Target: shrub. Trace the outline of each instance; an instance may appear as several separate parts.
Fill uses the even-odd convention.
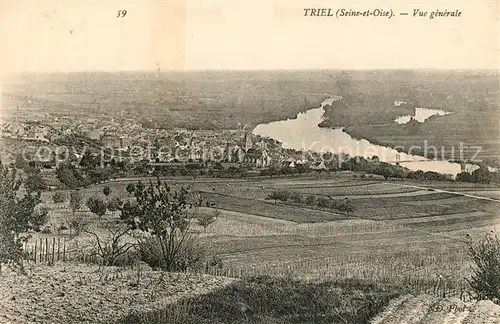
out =
[[[126,186],[126,190],[129,194],[133,194],[133,193],[135,189],[135,185],[131,183],[130,183]]]
[[[473,272],[471,277],[468,282],[478,299],[489,299],[498,304],[500,301],[500,238],[495,234],[489,234],[476,242],[472,241],[468,242],[468,253],[473,262],[472,268]]]
[[[300,193],[296,192],[291,192],[290,195],[290,200],[295,203],[301,203],[302,201],[302,195]]]
[[[108,203],[107,204],[107,209],[112,212],[120,210],[120,209],[123,204],[123,202],[117,197],[113,197],[115,198],[110,199]]]
[[[50,227],[46,227],[42,229],[41,232],[43,234],[52,234],[52,231]]]
[[[70,205],[72,212],[73,216],[76,212],[76,211],[80,209],[83,201],[83,199],[79,191],[72,191],[70,195]]]
[[[29,186],[26,186],[26,192],[21,195],[19,190],[23,183],[22,179],[17,175],[16,170],[5,167],[0,163],[0,264],[5,263],[22,268],[22,259],[24,256],[22,245],[26,238],[23,234],[30,230],[39,231],[43,225],[47,223],[48,219],[48,213],[46,209],[37,207],[41,202],[41,195],[39,191],[32,191]]]
[[[99,198],[92,197],[88,199],[86,204],[90,211],[98,216],[99,220],[100,220],[105,213],[106,213],[107,207],[105,203]]]
[[[204,231],[206,231],[207,227],[214,222],[215,222],[220,215],[222,213],[218,210],[214,210],[213,214],[205,213],[200,214],[196,216],[196,221],[197,219],[198,224],[204,228]]]
[[[132,203],[126,202],[121,209],[121,217],[130,229],[143,231],[147,238],[139,241],[139,248],[143,257],[149,265],[168,271],[175,271],[184,270],[193,266],[204,255],[205,251],[197,241],[197,235],[189,230],[191,222],[189,212],[194,206],[189,200],[192,193],[189,187],[182,187],[176,191],[165,183],[158,179],[156,184],[151,183],[146,187],[140,181],[134,188],[134,196],[136,201]]]
[[[52,197],[54,203],[64,203],[66,199],[66,197],[63,192],[59,191],[57,192],[55,192]]]
[[[325,207],[330,207],[331,205],[330,199],[329,199],[325,197],[319,197],[316,202],[318,207],[327,208]]]
[[[86,229],[83,230],[94,237],[94,246],[92,250],[93,254],[98,256],[103,265],[108,266],[114,266],[119,258],[124,255],[137,245],[134,243],[125,242],[124,238],[128,235],[130,229],[122,224],[115,226],[106,226],[106,234],[102,235]]]
[[[307,196],[305,200],[306,204],[310,205],[314,205],[316,200],[316,197],[314,195],[310,195],[308,196]]]
[[[69,220],[70,235],[74,234],[74,235],[78,236],[82,232],[85,227],[86,223],[83,215],[79,214],[75,214],[74,216],[73,214]],[[61,225],[60,230],[67,230],[68,228],[67,226],[63,225]],[[71,232],[74,231],[74,233]]]
[[[180,271],[201,269],[203,267],[204,257],[206,252],[204,247],[192,236],[185,238],[183,244],[176,244],[179,248],[174,259],[166,258],[162,248],[162,243],[159,238],[152,236],[138,240],[138,249],[140,260],[144,262],[154,269],[159,269],[171,271]]]
[[[273,193],[269,194],[266,198],[266,200],[274,200],[276,204],[277,200],[278,200],[286,202],[290,197],[290,193],[286,191],[280,190],[274,190]]]
[[[103,189],[103,193],[107,198],[111,193],[111,188],[109,186],[105,186]]]

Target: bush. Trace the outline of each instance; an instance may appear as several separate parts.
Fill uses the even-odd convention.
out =
[[[204,247],[193,237],[186,237],[182,245],[176,245],[180,247],[173,261],[166,257],[162,250],[159,238],[153,236],[141,239],[138,241],[138,249],[140,260],[148,264],[151,268],[172,271],[198,270],[203,268],[204,262],[204,258],[206,251]]]
[[[307,196],[305,200],[306,204],[310,205],[314,205],[316,200],[316,197],[314,195],[310,195],[308,196]]]
[[[38,191],[34,191],[26,184],[26,192],[22,193],[20,189],[23,184],[23,180],[18,175],[15,169],[4,167],[0,160],[0,264],[0,273],[1,271],[1,264],[5,263],[22,269],[22,258],[24,257],[23,244],[27,238],[24,234],[31,230],[40,231],[42,226],[46,224],[48,220],[48,209],[40,207],[41,199],[41,193]]]
[[[196,221],[197,219],[198,224],[204,228],[204,231],[206,231],[207,227],[218,219],[219,216],[220,218],[221,212],[217,209],[213,211],[213,214],[203,213],[196,216]]]
[[[269,194],[266,198],[266,200],[274,200],[276,204],[277,199],[278,200],[285,202],[290,198],[290,192],[281,190],[274,190],[273,193]]]
[[[498,304],[500,301],[500,238],[495,234],[489,234],[476,242],[469,241],[468,246],[468,253],[473,262],[472,266],[473,270],[472,276],[468,280],[469,284],[479,300],[488,299]]]
[[[290,195],[290,200],[295,203],[301,203],[302,201],[302,195],[300,193],[296,192],[291,192]]]
[[[107,204],[107,209],[112,212],[120,210],[120,209],[123,204],[123,202],[117,197],[113,197],[115,198],[110,199],[108,203]]]
[[[54,203],[61,203],[65,202],[66,198],[66,197],[63,192],[59,191],[57,192],[55,192],[52,197]]]
[[[94,245],[91,251],[92,255],[97,255],[102,265],[109,266],[115,266],[120,258],[136,247],[136,244],[127,242],[126,238],[130,231],[128,227],[124,226],[111,226],[105,226],[106,233],[103,235],[87,229],[84,229],[85,232],[93,236],[94,242],[93,240]]]
[[[85,227],[87,222],[85,220],[83,215],[81,214],[75,214],[70,217],[68,221],[70,231],[70,235],[73,234],[77,236],[81,234]],[[60,230],[67,230],[68,228],[67,226],[63,225],[60,228]]]
[[[86,204],[90,211],[98,216],[99,220],[101,220],[102,216],[106,213],[107,207],[106,203],[102,200],[96,197],[92,197],[87,200]]]
[[[139,240],[138,244],[143,258],[150,266],[168,271],[181,271],[194,267],[202,258],[205,253],[203,246],[198,243],[196,234],[189,230],[191,222],[189,211],[196,206],[190,201],[193,193],[189,187],[185,187],[175,190],[159,179],[155,185],[151,181],[148,187],[139,182],[134,188],[134,196],[136,200],[134,203],[126,202],[121,209],[121,218],[131,230],[138,230],[144,233],[145,238]]]
[[[331,204],[330,199],[329,199],[325,197],[319,197],[316,202],[318,207],[327,208],[327,207],[331,207]]]

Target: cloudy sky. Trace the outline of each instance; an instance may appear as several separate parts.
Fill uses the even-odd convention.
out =
[[[64,1],[44,0],[0,1],[1,42],[0,50],[0,70],[7,73],[24,71],[155,70],[158,64],[161,70],[208,69],[313,69],[434,68],[457,69],[499,67],[499,9],[497,0],[429,1],[410,2],[392,1],[341,1],[331,0],[327,2],[302,1],[170,0],[165,1],[69,0]],[[357,9],[393,9],[397,15],[393,19],[353,17],[340,19],[329,17],[303,17],[303,9],[310,7]],[[438,9],[459,10],[463,13],[461,18],[412,18],[412,10],[418,8],[426,12]],[[118,10],[128,10],[125,17],[117,19]],[[399,16],[399,12],[409,12],[410,16]]]

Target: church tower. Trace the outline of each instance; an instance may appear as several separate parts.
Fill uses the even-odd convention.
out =
[[[246,152],[253,147],[253,143],[252,141],[251,134],[252,133],[248,132],[245,134],[244,143],[245,141],[244,148],[245,152]]]

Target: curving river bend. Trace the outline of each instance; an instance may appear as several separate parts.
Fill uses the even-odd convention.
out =
[[[378,156],[380,161],[388,162],[394,164],[399,157],[400,165],[414,171],[420,170],[425,171],[433,171],[444,174],[450,174],[454,176],[461,172],[461,164],[451,162],[427,159],[423,157],[399,152],[395,149],[373,144],[366,140],[358,140],[353,138],[340,128],[332,129],[319,127],[318,124],[323,121],[324,105],[330,105],[341,97],[335,96],[323,101],[319,108],[311,109],[303,113],[299,113],[295,119],[290,119],[264,124],[257,125],[253,131],[253,134],[272,138],[283,143],[283,147],[298,150],[305,151],[310,150],[316,152],[331,152],[339,154],[344,153],[350,156],[361,156],[365,158],[370,158],[374,156]],[[427,108],[426,114],[430,114]],[[436,110],[437,114],[442,114]]]

